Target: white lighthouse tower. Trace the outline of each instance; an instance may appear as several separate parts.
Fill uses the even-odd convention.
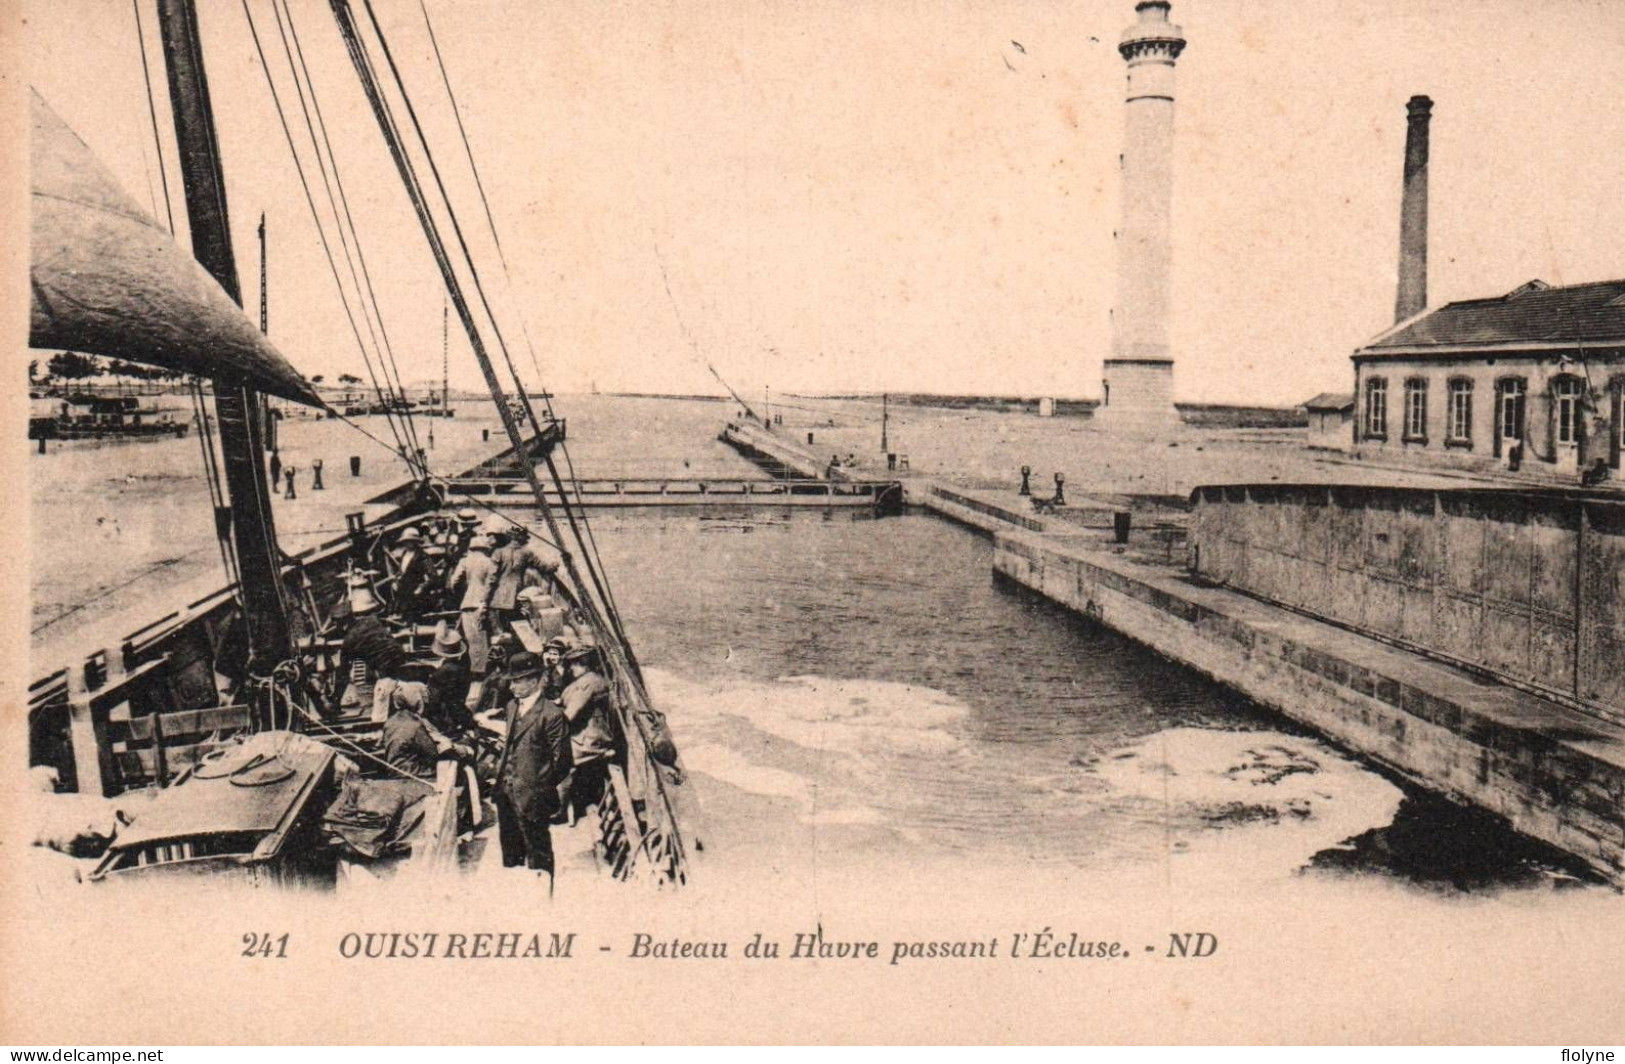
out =
[[[1126,125],[1121,165],[1122,187],[1121,223],[1117,235],[1117,292],[1113,318],[1113,350],[1104,363],[1104,396],[1095,418],[1104,426],[1154,429],[1178,423],[1172,395],[1173,362],[1168,329],[1175,64],[1187,42],[1180,27],[1169,22],[1170,4],[1167,0],[1141,0],[1136,4],[1137,22],[1124,32],[1118,49],[1127,64]]]

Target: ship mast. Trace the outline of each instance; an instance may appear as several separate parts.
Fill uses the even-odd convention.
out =
[[[268,336],[268,306],[267,235],[265,214],[262,210],[257,232],[259,252],[259,312],[259,322],[262,335]],[[259,399],[259,409],[262,420],[264,449],[274,453],[278,448],[277,427],[272,410],[271,397],[261,392]]]
[[[250,674],[263,674],[290,656],[288,617],[280,576],[280,561],[263,458],[263,424],[257,416],[260,394],[241,380],[216,375],[212,383],[234,543],[240,572],[239,587],[249,646]],[[157,9],[194,256],[239,307],[243,301],[232,247],[224,180],[199,36],[195,0],[158,0]]]

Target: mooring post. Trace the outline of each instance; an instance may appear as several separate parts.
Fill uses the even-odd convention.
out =
[[[313,479],[312,490],[324,490],[323,479],[322,481],[323,460],[319,458],[313,458],[311,467]]]
[[[1021,483],[1019,495],[1025,497],[1031,495],[1030,483],[1031,467],[1024,464],[1021,468]]]
[[[1065,477],[1064,473],[1060,472],[1054,473],[1055,493],[1052,502],[1054,506],[1061,506],[1065,505],[1064,489]]]

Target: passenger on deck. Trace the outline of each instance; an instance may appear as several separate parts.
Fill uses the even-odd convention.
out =
[[[591,644],[571,647],[564,655],[571,679],[559,697],[562,711],[569,724],[574,769],[561,791],[561,797],[567,796],[572,815],[600,800],[606,782],[609,762],[615,753],[615,743],[610,724],[610,687],[597,665],[598,649]]]
[[[387,715],[390,695],[406,664],[406,656],[399,642],[378,616],[380,605],[369,589],[361,587],[353,591],[348,602],[348,621],[342,645],[338,681],[333,697],[335,705],[364,705],[364,691],[358,690],[352,698],[345,698],[357,664],[365,665],[367,681],[372,684],[371,701],[372,720],[381,722]],[[335,610],[336,620],[346,611]]]
[[[445,588],[449,574],[447,562],[447,548],[438,542],[430,542],[424,549],[426,567],[420,599],[422,606],[420,617],[453,611],[457,603],[448,601],[450,594]]]
[[[515,527],[508,542],[492,555],[497,567],[497,585],[493,595],[492,606],[496,619],[509,622],[519,614],[518,596],[526,587],[542,587],[550,590],[559,564],[543,556],[529,542],[529,531],[522,527]]]
[[[427,682],[428,700],[425,709],[425,718],[446,736],[456,737],[464,734],[475,725],[467,703],[472,685],[472,678],[464,641],[455,628],[442,623],[438,625],[433,649],[439,663]]]
[[[541,696],[541,660],[523,651],[513,657],[508,665],[515,698],[509,705],[507,737],[493,793],[498,814],[500,842],[504,867],[521,866],[547,874],[550,892],[555,865],[549,825],[560,809],[559,788],[572,766],[569,727],[559,709]]]
[[[442,749],[422,715],[426,697],[425,684],[403,681],[395,686],[390,697],[389,712],[382,731],[382,754],[389,765],[426,782],[433,782],[436,772],[436,764]]]
[[[490,603],[495,584],[496,570],[490,556],[491,542],[483,536],[476,536],[470,543],[468,552],[459,563],[448,582],[448,591],[462,591],[460,606],[462,630],[469,646],[471,671],[476,679],[483,678],[487,667],[488,636],[487,623]]]
[[[430,564],[423,550],[423,535],[417,527],[407,527],[397,541],[397,575],[391,599],[391,615],[414,621],[421,613],[423,598],[427,590],[427,580]]]
[[[473,509],[465,508],[457,513],[458,526],[455,531],[456,537],[456,551],[459,556],[466,554],[473,538],[478,534],[480,521],[478,514]]]
[[[550,701],[557,702],[570,679],[564,660],[565,655],[572,645],[570,641],[560,636],[549,638],[545,645],[542,656],[544,667],[544,695]]]

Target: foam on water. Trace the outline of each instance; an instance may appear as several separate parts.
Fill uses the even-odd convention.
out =
[[[1392,823],[1404,793],[1385,778],[1315,740],[1273,732],[1241,732],[1173,727],[1096,761],[1090,769],[1164,834],[1168,859],[1183,871],[1228,878],[1274,878],[1304,867],[1316,853],[1339,846],[1360,833]]]
[[[943,692],[918,685],[798,674],[767,681],[731,674],[698,679],[655,668],[649,678],[657,700],[669,713],[690,770],[761,800],[783,804],[790,822],[805,827],[883,827],[919,857],[959,851],[971,840],[991,845],[990,829],[1041,858],[1075,865],[1167,867],[1169,875],[1221,881],[1278,881],[1291,876],[1316,854],[1393,820],[1403,795],[1393,783],[1313,739],[1274,732],[1174,727],[1057,772],[1031,773],[1021,750],[976,742],[965,725],[971,708]],[[997,799],[959,802],[958,796],[990,786]]]
[[[729,675],[700,680],[653,668],[647,673],[654,698],[669,714],[682,744],[684,761],[692,770],[754,795],[792,802],[797,818],[808,824],[867,825],[883,823],[885,814],[862,799],[891,789],[896,780],[884,777],[885,763],[925,756],[935,760],[963,749],[964,741],[951,730],[969,708],[940,691],[908,684],[802,675],[764,681]]]

